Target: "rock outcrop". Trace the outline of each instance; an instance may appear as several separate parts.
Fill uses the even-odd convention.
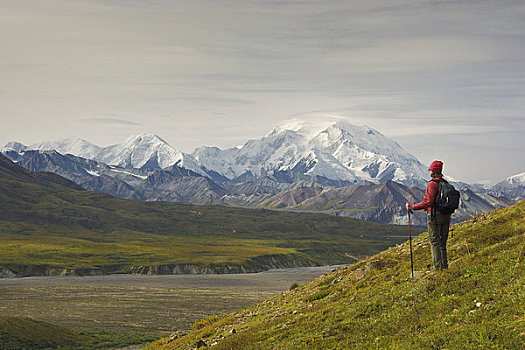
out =
[[[292,268],[297,267],[320,266],[320,264],[312,260],[297,256],[283,255],[270,255],[253,258],[242,264],[238,265],[232,264],[210,264],[206,265],[194,264],[168,264],[148,266],[134,266],[130,269],[132,274],[156,275],[189,274],[223,274],[254,273],[273,269]]]

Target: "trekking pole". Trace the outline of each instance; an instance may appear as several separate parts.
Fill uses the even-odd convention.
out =
[[[409,214],[413,213],[412,210],[408,210],[408,220],[409,232],[410,250],[411,269],[411,275],[413,280],[414,278],[414,274],[413,259],[412,246],[411,227],[411,215]]]

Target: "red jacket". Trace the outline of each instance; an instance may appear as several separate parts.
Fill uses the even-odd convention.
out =
[[[413,205],[413,210],[417,210],[426,209],[427,213],[431,213],[432,207],[435,201],[437,194],[438,194],[439,186],[438,182],[432,180],[437,180],[442,181],[442,177],[435,177],[427,184],[427,188],[425,193],[424,200],[421,202]]]

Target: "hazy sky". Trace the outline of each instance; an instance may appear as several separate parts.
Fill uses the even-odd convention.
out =
[[[15,140],[27,144],[76,136],[101,145],[120,143],[131,135],[147,131],[155,132],[177,149],[188,152],[201,145],[232,147],[263,136],[282,120],[300,117],[319,118],[342,116],[357,124],[366,124],[394,140],[425,163],[439,158],[445,162],[445,172],[460,180],[470,182],[487,181],[493,183],[525,170],[525,4],[524,0],[378,1],[288,1],[212,0],[206,1],[88,0],[82,1],[0,0],[0,145]]]

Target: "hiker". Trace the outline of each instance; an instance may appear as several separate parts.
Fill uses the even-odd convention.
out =
[[[431,246],[432,262],[434,270],[448,269],[446,245],[448,237],[451,217],[451,213],[442,213],[437,210],[435,202],[439,191],[439,182],[446,182],[443,178],[442,172],[443,162],[436,160],[429,166],[430,175],[432,179],[428,182],[424,198],[422,202],[416,204],[406,203],[407,210],[419,210],[426,209],[427,213],[427,222],[429,238]]]

